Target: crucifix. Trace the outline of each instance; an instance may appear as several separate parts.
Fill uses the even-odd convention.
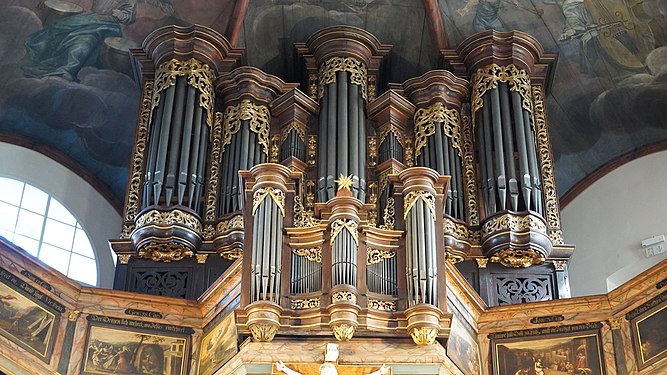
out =
[[[336,364],[338,358],[339,350],[338,344],[328,342],[326,350],[324,363],[319,368],[319,375],[338,375],[338,372]],[[287,367],[282,360],[275,363],[276,369],[287,375],[312,375],[310,374],[302,374]],[[390,368],[384,364],[377,370],[366,375],[385,375],[389,374]]]

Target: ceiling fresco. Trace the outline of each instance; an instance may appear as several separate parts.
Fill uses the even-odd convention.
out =
[[[99,178],[121,201],[125,192],[138,103],[139,87],[131,72],[128,49],[138,46],[150,32],[163,25],[199,23],[226,34],[237,0],[8,0],[0,4],[0,133],[21,136],[46,145],[70,157]],[[547,108],[554,147],[559,193],[563,194],[599,167],[626,153],[667,138],[667,1],[653,0],[440,0],[438,4],[449,48],[454,48],[467,37],[482,29],[521,30],[534,35],[548,51],[560,54]],[[395,45],[386,64],[385,77],[392,82],[400,82],[439,67],[441,63],[430,17],[421,0],[333,0],[311,1],[281,0],[250,0],[242,26],[238,46],[245,49],[247,63],[289,81],[297,81],[297,64],[292,44],[305,41],[310,34],[326,26],[346,24],[363,28],[374,34],[381,42]]]

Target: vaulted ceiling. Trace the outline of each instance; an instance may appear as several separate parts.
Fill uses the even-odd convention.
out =
[[[9,0],[0,5],[0,141],[19,143],[64,160],[99,187],[119,207],[124,196],[138,104],[139,87],[131,71],[127,49],[138,46],[151,31],[168,24],[202,24],[218,31],[245,50],[247,63],[291,82],[297,81],[294,45],[323,27],[339,24],[353,25],[370,31],[383,43],[394,45],[387,62],[386,79],[396,83],[444,66],[439,50],[455,47],[474,32],[489,28],[500,30],[519,29],[536,37],[547,51],[560,54],[547,108],[555,157],[559,195],[570,197],[607,167],[649,150],[663,149],[667,143],[667,2],[656,0],[336,0],[305,1],[287,0],[58,0]],[[70,67],[72,56],[63,55],[63,46],[58,44],[61,22],[97,32],[98,39],[82,38],[76,40],[89,51],[81,54],[77,67]],[[107,19],[104,28],[89,19]]]

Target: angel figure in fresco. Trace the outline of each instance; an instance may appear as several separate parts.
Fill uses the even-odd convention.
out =
[[[133,23],[136,17],[136,8],[138,0],[93,0],[91,10],[66,17],[56,21],[30,36],[26,41],[27,63],[22,67],[25,77],[36,77],[59,76],[69,80],[76,81],[79,70],[85,65],[96,61],[102,42],[108,37],[122,37],[121,26]],[[168,14],[174,14],[174,8],[169,0],[147,0],[150,4],[158,7]]]
[[[473,19],[472,24],[474,31],[478,32],[491,29],[498,31],[507,31],[507,28],[499,18],[498,13],[501,8],[504,4],[510,4],[515,7],[542,16],[542,10],[529,9],[521,5],[518,0],[469,0],[464,7],[457,10],[458,16],[464,16],[470,12],[475,5],[476,5],[475,15]]]

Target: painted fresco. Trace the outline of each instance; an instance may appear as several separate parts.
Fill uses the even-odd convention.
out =
[[[465,308],[460,304],[460,301],[447,299],[447,310],[453,314],[450,334],[447,343],[446,349],[447,355],[464,374],[476,375],[481,373],[481,360],[479,346],[476,333],[465,318],[460,311]]]
[[[601,341],[599,330],[600,323],[587,323],[580,325],[553,327],[534,330],[515,331],[491,335],[493,375],[605,375],[604,362],[602,358]]]
[[[164,25],[199,23],[224,31],[228,17],[220,17],[221,13],[230,11],[234,1],[202,0],[11,0],[0,5],[0,117],[0,133],[16,134],[43,143],[75,160],[100,178],[122,201],[125,191],[139,99],[139,87],[133,76],[128,49],[138,47],[150,32]]]
[[[199,375],[209,375],[213,373],[238,352],[237,334],[234,317],[234,313],[228,313],[222,319],[216,318],[205,328],[205,332],[209,329],[208,333],[204,334],[201,344],[199,363]]]
[[[635,346],[635,352],[639,368],[642,369],[659,360],[667,355],[667,303],[663,303],[662,305],[651,309],[632,321],[633,338]]]
[[[55,334],[56,315],[17,291],[1,282],[0,284],[0,333],[12,341],[16,343],[41,359],[48,361]]]
[[[94,316],[88,331],[85,348],[85,361],[83,365],[83,374],[105,374],[178,375],[187,374],[189,347],[189,338],[185,336],[173,336],[166,333],[164,329],[158,330],[133,329],[129,327],[141,327],[164,326],[159,324],[143,323],[145,322]],[[98,324],[97,322],[118,321],[118,325]]]
[[[452,0],[439,3],[450,41],[453,47],[475,32],[490,29],[505,31],[515,29],[527,32],[537,38],[547,51],[559,53],[556,72],[547,107],[555,156],[559,193],[563,194],[576,183],[597,168],[622,154],[651,143],[667,139],[667,65],[667,3],[660,0],[633,1],[629,0]]]

